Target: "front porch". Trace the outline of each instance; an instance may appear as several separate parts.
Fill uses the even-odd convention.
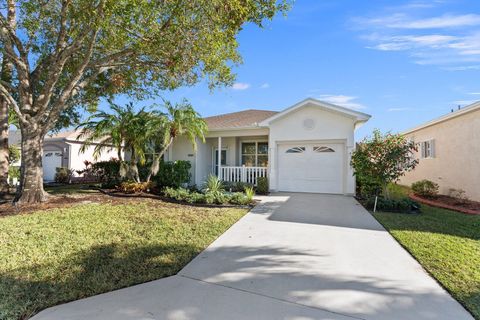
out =
[[[220,136],[213,138],[207,138],[206,144],[207,148],[211,150],[211,158],[208,172],[219,177],[222,180],[228,182],[242,182],[256,185],[259,177],[268,177],[269,152],[268,141],[268,134],[261,136],[247,136],[225,137]]]

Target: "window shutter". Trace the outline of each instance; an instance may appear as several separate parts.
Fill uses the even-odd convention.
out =
[[[420,145],[420,150],[421,158],[425,158],[425,142],[421,142]]]
[[[430,150],[431,148],[430,154],[431,152],[430,156],[431,158],[435,158],[435,140],[433,139],[429,141],[430,143]]]

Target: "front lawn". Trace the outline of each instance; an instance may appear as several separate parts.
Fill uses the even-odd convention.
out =
[[[149,199],[129,199],[111,204],[101,203],[88,203],[19,215],[0,217],[0,319],[25,319],[47,307],[175,274],[188,262],[246,213],[246,209],[228,208],[204,208],[178,205]]]
[[[480,319],[480,216],[467,215],[452,211],[422,205],[422,214],[414,214],[384,213],[378,212],[374,214],[377,219],[421,264],[429,272],[461,303],[473,314],[476,319]]]

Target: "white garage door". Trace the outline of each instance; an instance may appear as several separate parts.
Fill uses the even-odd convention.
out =
[[[61,167],[62,165],[62,153],[58,151],[45,151],[43,157],[42,161],[44,177],[43,176],[44,181],[54,181],[56,170],[57,167]]]
[[[344,144],[304,143],[296,143],[280,144],[278,147],[278,183],[280,191],[323,193],[343,193],[344,149]]]

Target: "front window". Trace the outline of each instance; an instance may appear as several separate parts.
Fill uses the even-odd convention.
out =
[[[257,166],[260,167],[264,167],[268,166],[268,142],[247,142],[242,144],[242,149],[241,147],[242,155],[242,165],[249,167],[253,167]]]

